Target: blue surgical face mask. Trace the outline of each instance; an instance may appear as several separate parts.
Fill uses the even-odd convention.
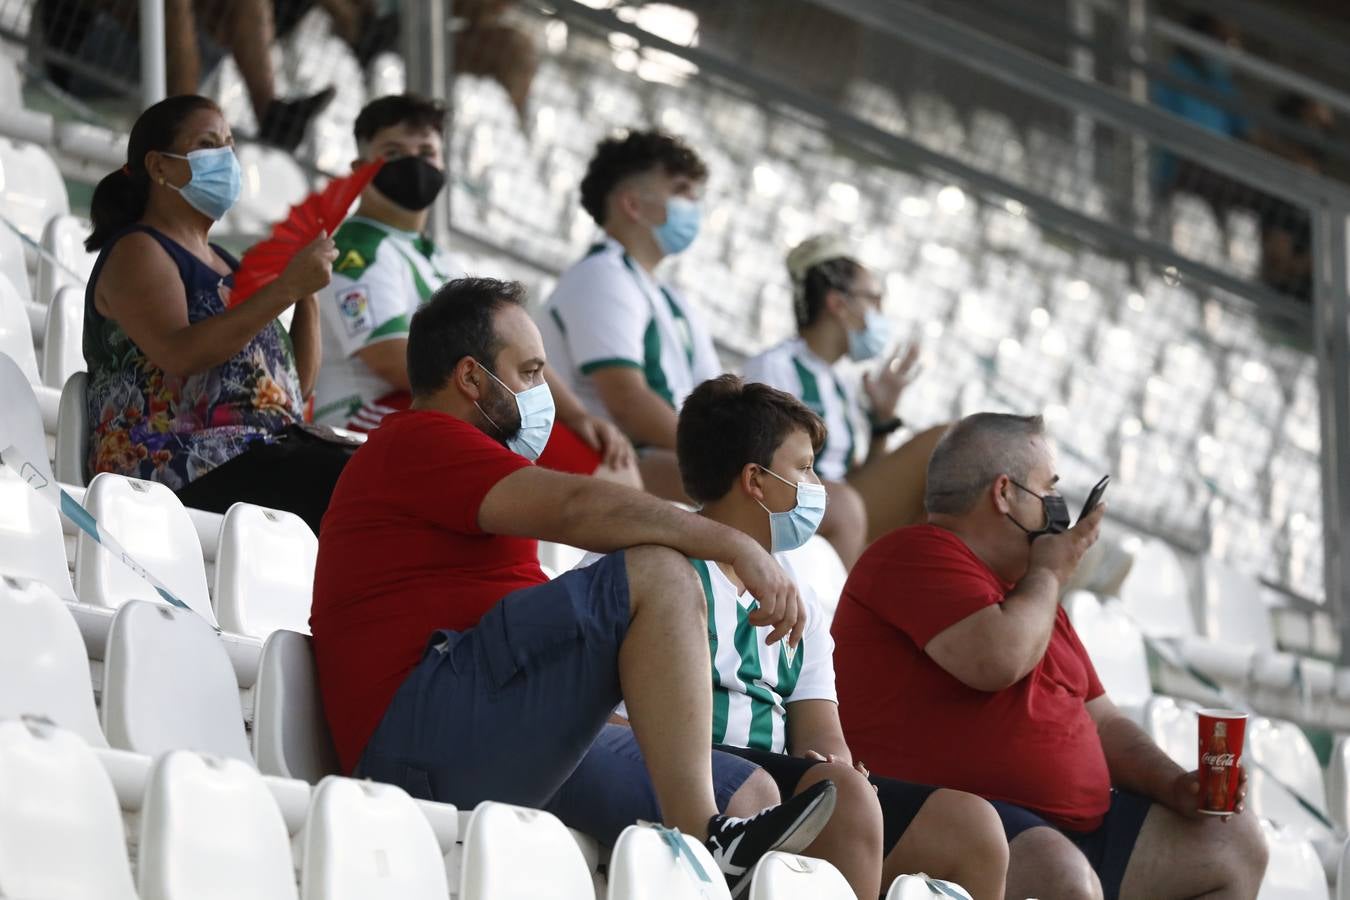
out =
[[[864,325],[862,329],[848,331],[848,354],[853,361],[862,361],[872,359],[883,353],[891,341],[893,333],[891,322],[879,310],[868,308],[865,314]]]
[[[827,501],[827,494],[823,485],[809,482],[797,482],[796,486],[796,504],[792,509],[781,512],[772,512],[760,502],[760,506],[769,514],[771,534],[771,552],[775,553],[789,551],[803,546],[817,530],[823,518]],[[770,470],[761,466],[762,471],[789,485],[793,484]]]
[[[519,393],[514,392],[485,366],[479,363],[480,367],[495,381],[514,396],[520,423],[515,433],[506,438],[506,447],[531,461],[537,460],[548,443],[555,417],[555,406],[551,391],[546,381]],[[475,400],[475,405],[479,411],[497,431],[505,436],[505,430],[486,413]]]
[[[187,160],[191,170],[190,181],[181,188],[167,185],[180,193],[184,200],[195,209],[213,220],[220,220],[239,198],[242,178],[240,165],[232,147],[226,146],[218,148],[195,150],[185,155],[161,153],[168,157]]]
[[[673,196],[666,200],[666,221],[654,229],[654,237],[663,254],[668,255],[678,254],[690,246],[698,234],[701,218],[701,211],[698,203],[685,197]]]

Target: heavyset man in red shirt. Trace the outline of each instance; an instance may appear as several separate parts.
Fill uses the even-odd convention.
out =
[[[831,815],[836,791],[829,780],[749,819],[723,815],[755,769],[736,757],[729,768],[710,761],[712,709],[706,601],[688,556],[728,563],[761,603],[749,620],[796,646],[806,623],[795,585],[762,546],[748,535],[627,487],[533,466],[549,437],[553,416],[541,336],[523,307],[521,285],[488,279],[460,279],[441,287],[413,317],[407,349],[413,408],[387,416],[345,468],[321,526],[311,622],[325,714],[345,771],[399,785],[417,797],[452,802],[467,810],[486,799],[541,806],[555,797],[623,698],[665,822],[705,841],[738,896],[755,863],[768,849],[799,851],[812,842]],[[609,553],[592,565],[548,581],[537,562],[537,538]],[[618,766],[606,790],[631,790]],[[565,821],[594,811],[554,807]],[[606,803],[603,796],[572,798],[580,805]]]
[[[841,720],[850,746],[877,774],[969,791],[993,800],[1011,844],[1007,897],[1072,898],[1255,897],[1267,854],[1257,822],[1247,814],[1224,821],[1198,814],[1198,784],[1111,703],[1057,598],[1085,551],[1096,540],[1104,505],[1069,530],[1067,511],[1055,488],[1054,461],[1039,418],[982,413],[960,421],[939,443],[930,462],[926,499],[929,523],[897,530],[870,546],[850,574],[833,623]]]

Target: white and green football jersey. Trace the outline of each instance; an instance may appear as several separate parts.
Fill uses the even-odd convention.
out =
[[[382,341],[407,337],[413,312],[444,282],[465,275],[465,265],[421,234],[402,231],[368,218],[354,216],[345,221],[333,236],[338,252],[330,283],[319,295],[322,339],[322,362],[315,390],[315,422],[322,425],[369,430],[377,426],[382,415],[394,410],[379,402],[396,389],[374,372],[356,355],[359,350]]]
[[[723,371],[711,338],[694,311],[667,286],[655,280],[611,237],[592,246],[584,258],[564,272],[537,320],[551,367],[566,380],[591,414],[611,420],[589,376],[603,368],[626,367],[641,371],[649,388],[677,411],[693,388]]]
[[[765,643],[771,628],[751,625],[748,620],[756,604],[750,593],[739,593],[716,563],[691,560],[701,582],[708,607],[708,624],[713,686],[713,743],[781,753],[787,752],[787,706],[802,700],[824,700],[837,703],[833,662],[834,643],[823,607],[808,583],[797,574],[785,553],[774,557],[798,586],[807,614],[807,627],[795,651],[783,640],[771,645]],[[600,557],[591,553],[580,565],[588,565]],[[620,705],[619,714],[626,716],[626,710]]]
[[[862,462],[867,449],[866,442],[859,437],[868,433],[867,416],[855,385],[840,377],[835,368],[816,355],[799,336],[779,344],[745,362],[744,377],[749,381],[763,383],[795,396],[820,417],[827,427],[827,439],[816,458],[815,470],[822,479],[841,481],[851,469]]]

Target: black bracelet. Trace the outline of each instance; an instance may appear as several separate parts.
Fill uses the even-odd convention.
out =
[[[886,437],[902,427],[904,423],[900,417],[895,416],[891,418],[880,422],[873,421],[871,425],[871,433],[873,438],[879,438]]]

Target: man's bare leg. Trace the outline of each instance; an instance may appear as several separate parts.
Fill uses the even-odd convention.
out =
[[[1005,893],[1006,900],[1024,900],[1029,896],[1044,900],[1102,900],[1102,889],[1098,878],[1085,857],[1070,840],[1054,828],[1044,826],[1027,829],[1009,843],[1009,862]]]
[[[847,476],[847,480],[863,497],[868,515],[867,544],[897,528],[920,523],[925,520],[924,503],[927,467],[934,448],[948,427],[944,425],[925,430],[891,452],[873,459]]]
[[[275,97],[275,82],[271,54],[271,47],[275,34],[271,0],[202,0],[203,6],[210,7],[215,16],[212,33],[221,44],[229,48],[244,81],[256,116],[260,120]]]
[[[1123,878],[1120,896],[1123,900],[1172,897],[1207,898],[1214,900],[1250,900],[1256,896],[1266,867],[1267,849],[1256,817],[1249,813],[1232,816],[1225,821],[1214,818],[1187,818],[1155,803],[1149,811],[1136,842]]]
[[[196,35],[196,22],[193,7],[193,0],[166,0],[164,8],[165,21],[167,89],[169,96],[198,93],[200,80],[200,59]]]
[[[645,546],[625,550],[630,600],[630,624],[619,654],[621,688],[634,734],[642,753],[666,824],[705,841],[709,821],[717,812],[712,782],[711,755],[712,708],[706,601],[694,568],[686,558],[670,548]]]
[[[883,889],[898,876],[922,871],[932,876],[960,884],[977,900],[998,900],[1005,896],[1005,880],[1008,867],[1009,851],[1000,817],[987,802],[975,795],[942,788],[929,796],[908,828],[883,861],[882,876]]]

